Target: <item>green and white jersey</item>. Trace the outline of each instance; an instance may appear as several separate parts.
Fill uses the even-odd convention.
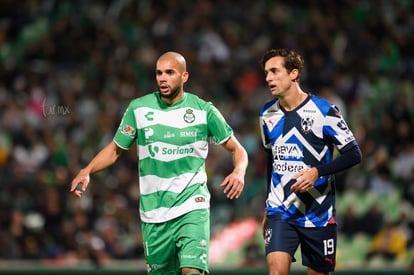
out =
[[[138,162],[140,193],[140,215],[142,221],[150,223],[158,223],[170,220],[196,209],[210,208],[210,195],[207,185],[207,177],[205,169],[205,161],[208,154],[208,148],[209,140],[218,145],[224,142],[234,133],[221,114],[210,102],[204,101],[195,95],[185,92],[183,98],[172,105],[168,105],[160,99],[159,92],[155,92],[131,101],[123,116],[122,120],[114,138],[114,142],[123,149],[128,149],[136,140],[138,148]]]

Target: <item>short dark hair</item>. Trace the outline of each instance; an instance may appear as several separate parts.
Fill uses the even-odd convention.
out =
[[[304,66],[304,61],[301,55],[298,53],[292,50],[284,49],[269,49],[264,55],[262,59],[262,64],[263,68],[265,67],[265,63],[270,59],[277,56],[280,56],[284,58],[284,65],[287,71],[290,72],[294,69],[298,69],[299,74],[299,76]]]

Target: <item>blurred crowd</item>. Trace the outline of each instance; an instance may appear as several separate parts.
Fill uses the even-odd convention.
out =
[[[305,90],[328,99],[339,107],[354,132],[363,152],[363,162],[356,167],[338,175],[338,194],[350,191],[371,192],[385,197],[397,192],[406,206],[407,220],[405,249],[413,249],[412,204],[414,200],[414,6],[411,1],[342,0],[338,1],[308,0],[288,2],[284,1],[176,0],[93,0],[59,1],[49,0],[23,1],[3,0],[0,6],[0,259],[38,259],[69,263],[88,258],[98,265],[110,259],[142,258],[138,210],[139,190],[135,147],[125,153],[113,167],[92,176],[88,192],[80,199],[69,193],[70,180],[98,151],[111,140],[125,108],[131,99],[155,90],[154,61],[163,52],[171,49],[186,56],[190,79],[185,89],[213,102],[222,112],[249,153],[250,161],[245,192],[239,201],[228,201],[218,185],[230,168],[231,160],[216,146],[211,146],[207,167],[212,195],[212,235],[232,221],[248,217],[261,219],[266,191],[265,159],[258,133],[258,112],[261,105],[270,98],[260,63],[262,55],[267,49],[283,47],[297,49],[305,57],[305,70],[300,81]]]

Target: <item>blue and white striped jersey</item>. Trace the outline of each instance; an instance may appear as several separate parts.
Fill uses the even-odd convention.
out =
[[[310,94],[305,101],[294,110],[286,111],[280,106],[277,99],[267,102],[260,110],[261,135],[264,146],[272,152],[273,162],[266,203],[267,214],[276,216],[302,227],[322,227],[330,223],[335,223],[335,183],[334,175],[320,176],[309,192],[299,193],[290,192],[290,188],[294,181],[290,177],[302,170],[332,161],[335,146],[340,153],[357,144],[352,132],[348,127],[338,108],[324,99]]]

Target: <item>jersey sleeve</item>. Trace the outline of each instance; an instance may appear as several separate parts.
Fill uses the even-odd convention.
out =
[[[351,130],[348,126],[345,120],[339,110],[335,105],[331,105],[331,107],[327,114],[325,122],[324,131],[324,136],[331,142],[335,145],[340,152],[344,151],[351,147],[356,145],[356,141],[354,136]]]
[[[259,119],[260,127],[260,132],[263,145],[266,149],[271,149],[271,145],[270,141],[268,137],[268,129],[264,120],[262,116],[261,115]]]
[[[229,124],[225,121],[225,119],[218,109],[210,103],[208,103],[207,124],[208,132],[209,136],[214,143],[217,144],[221,144],[225,142],[233,133],[233,131]]]
[[[113,140],[120,148],[125,149],[129,149],[132,144],[133,144],[137,137],[137,129],[133,106],[130,103],[128,107],[126,110],[123,115],[121,122],[116,132]]]

